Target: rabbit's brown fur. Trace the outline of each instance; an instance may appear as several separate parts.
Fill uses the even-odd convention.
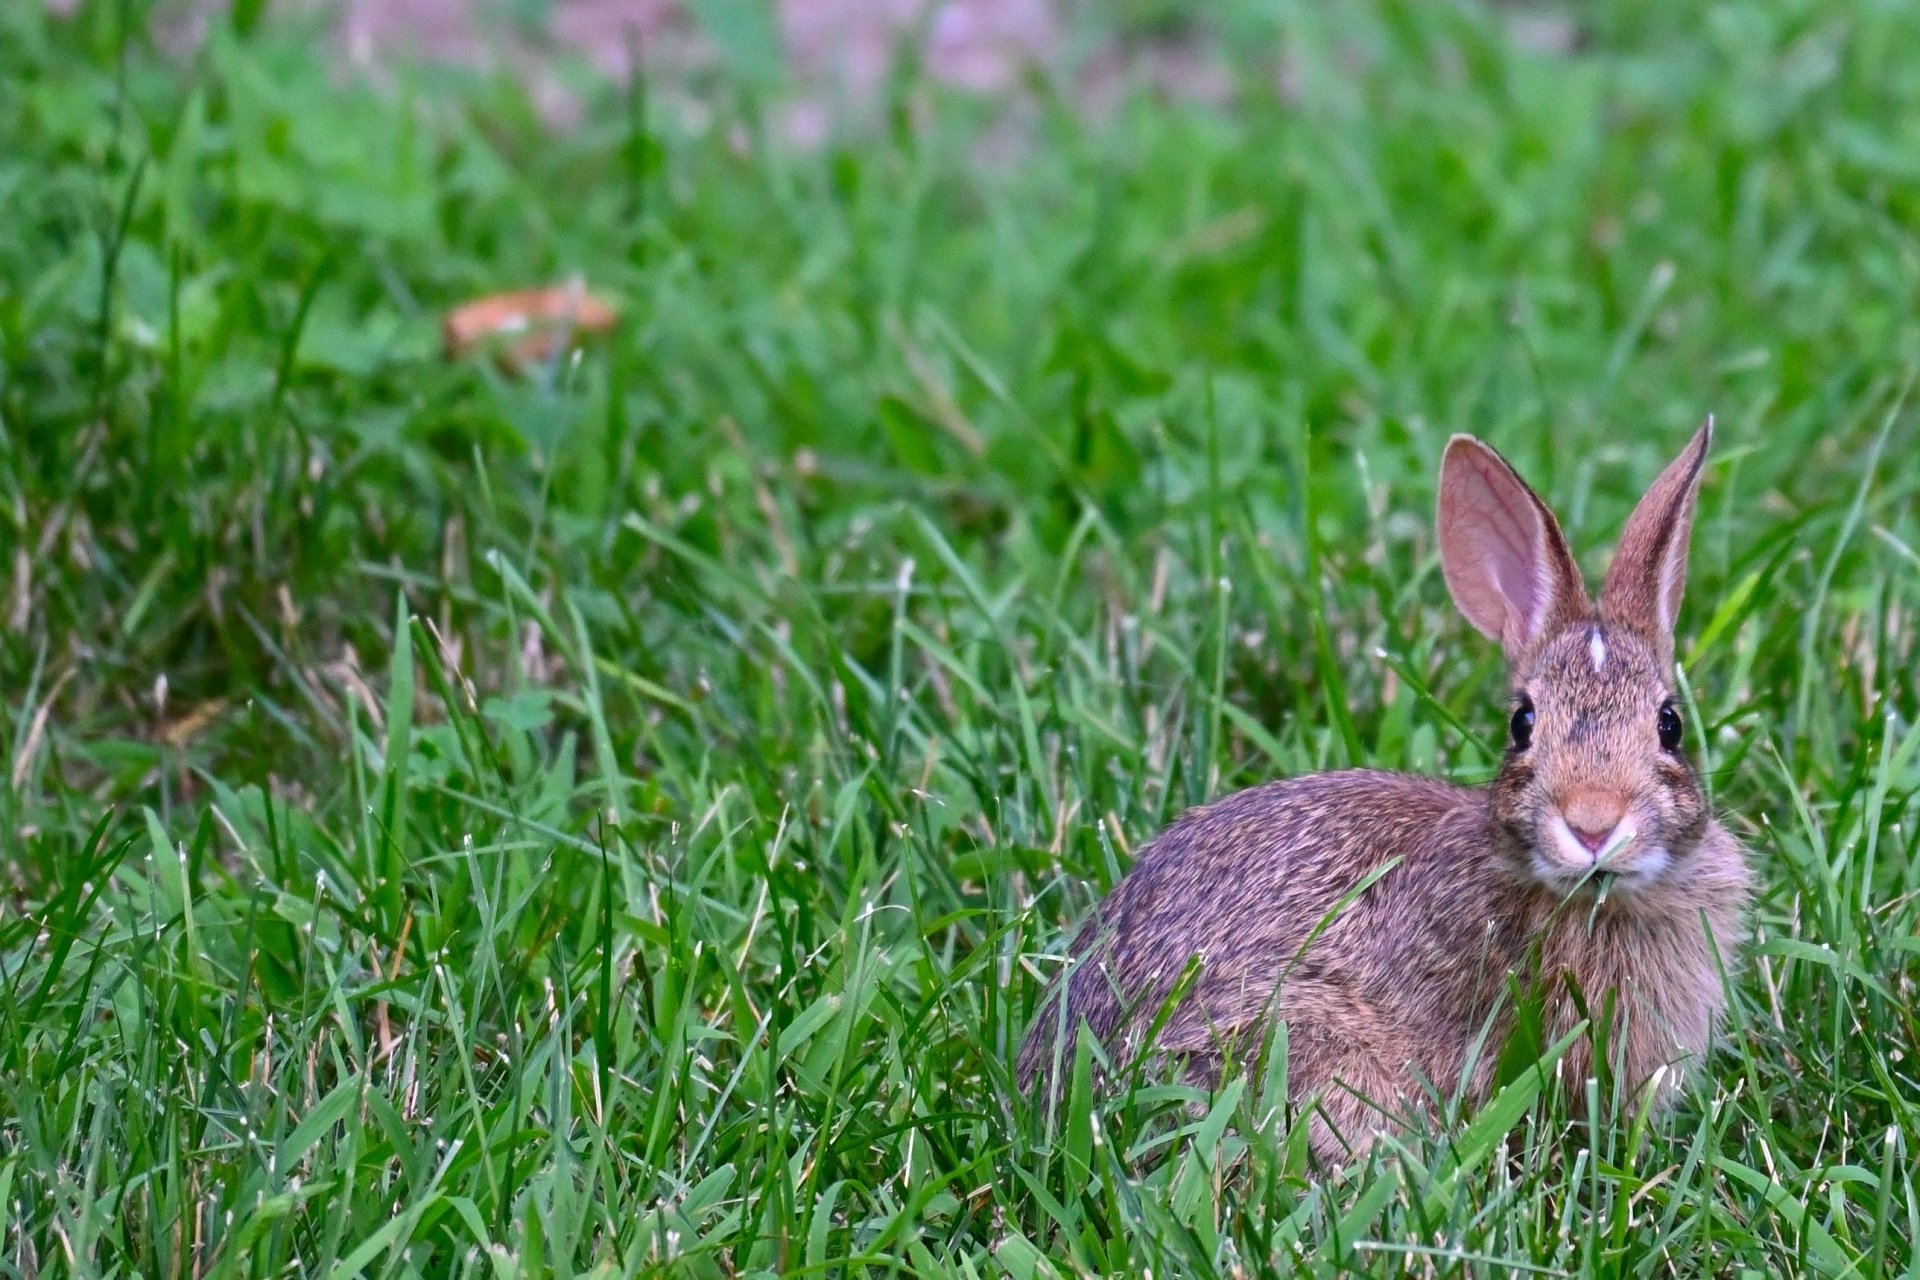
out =
[[[1544,983],[1549,1038],[1577,1023],[1576,989],[1596,1016],[1613,995],[1612,1066],[1630,1088],[1661,1078],[1665,1096],[1707,1049],[1723,1005],[1722,969],[1734,961],[1750,879],[1739,844],[1710,816],[1699,779],[1683,754],[1662,744],[1663,705],[1673,700],[1671,633],[1709,424],[1647,494],[1629,522],[1597,605],[1590,602],[1555,521],[1509,466],[1480,442],[1456,436],[1442,469],[1440,539],[1448,583],[1468,620],[1504,644],[1516,706],[1531,705],[1531,743],[1513,745],[1491,785],[1474,789],[1416,776],[1359,770],[1256,786],[1186,813],[1152,842],[1079,934],[1069,974],[1044,1007],[1018,1058],[1022,1087],[1048,1074],[1082,1022],[1124,1064],[1145,1048],[1140,1041],[1192,963],[1200,967],[1151,1048],[1184,1060],[1193,1079],[1214,1083],[1228,1052],[1245,1052],[1272,1018],[1288,1023],[1289,1083],[1298,1103],[1316,1097],[1309,1135],[1317,1159],[1336,1163],[1411,1112],[1463,1084],[1469,1101],[1484,1101],[1513,1007],[1508,978]],[[1562,1069],[1576,1083],[1591,1070],[1584,1037]],[[1393,863],[1316,934],[1356,885]]]

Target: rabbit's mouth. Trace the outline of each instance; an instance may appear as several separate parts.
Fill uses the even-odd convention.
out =
[[[1566,898],[1588,898],[1625,900],[1654,888],[1667,861],[1664,852],[1656,851],[1642,862],[1632,866],[1603,867],[1593,866],[1577,870],[1556,865],[1536,853],[1531,862],[1535,879],[1545,889]]]
[[[1650,884],[1662,874],[1671,861],[1665,849],[1656,842],[1642,839],[1639,822],[1631,815],[1624,816],[1606,841],[1597,847],[1576,835],[1562,815],[1553,814],[1534,850],[1532,860],[1535,874],[1550,886],[1567,891],[1588,887],[1609,891],[1636,888]]]

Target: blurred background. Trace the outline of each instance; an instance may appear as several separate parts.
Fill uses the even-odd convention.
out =
[[[787,106],[786,129],[795,142],[817,142],[834,119],[872,107],[888,76],[907,61],[937,84],[985,95],[1006,95],[1033,74],[1065,76],[1085,102],[1111,106],[1127,75],[1142,75],[1167,92],[1216,103],[1231,95],[1234,75],[1220,48],[1221,31],[1209,18],[1229,14],[1234,6],[1193,5],[1177,0],[1121,0],[1107,5],[1078,0],[776,0],[753,5],[729,0],[275,0],[176,0],[153,11],[156,34],[177,50],[204,38],[210,24],[238,11],[247,26],[269,10],[281,18],[296,17],[325,32],[342,64],[366,70],[398,62],[433,62],[475,68],[507,68],[523,79],[551,122],[562,125],[578,120],[583,72],[619,81],[639,68],[684,81],[734,60],[776,60],[809,90]],[[1568,51],[1579,37],[1579,26],[1562,5],[1504,0],[1502,18],[1518,42],[1541,49]],[[72,14],[83,0],[47,0],[54,13]]]

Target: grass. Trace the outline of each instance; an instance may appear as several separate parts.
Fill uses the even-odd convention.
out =
[[[903,78],[889,109],[825,152],[777,147],[752,23],[715,29],[747,51],[703,90],[719,115],[693,128],[661,86],[604,92],[571,135],[548,137],[513,84],[423,71],[369,89],[248,4],[184,65],[146,45],[140,4],[92,5],[71,25],[0,7],[0,771],[8,898],[0,919],[0,1269],[3,1275],[1247,1274],[1920,1275],[1919,741],[1920,425],[1910,388],[1920,344],[1920,10],[1903,3],[1607,6],[1569,56],[1518,45],[1496,9],[1369,2],[1227,6],[1198,33],[1228,49],[1239,90],[1230,112],[1132,95],[1092,120],[1040,79],[1010,149],[991,108]],[[1725,1049],[1670,1123],[1603,1108],[1591,1123],[1528,1083],[1372,1166],[1313,1185],[1285,1113],[1282,1056],[1190,1113],[1167,1087],[1042,1111],[1017,1094],[1007,1065],[1071,926],[1160,824],[1206,796],[1273,776],[1360,763],[1484,778],[1503,715],[1495,656],[1450,612],[1428,534],[1435,465],[1447,432],[1476,431],[1540,482],[1584,556],[1608,545],[1634,496],[1706,411],[1720,418],[1681,630],[1696,750],[1764,885]],[[437,355],[436,316],[457,300],[578,270],[623,306],[617,339],[524,381]]]

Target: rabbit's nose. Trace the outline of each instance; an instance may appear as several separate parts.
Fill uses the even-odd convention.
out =
[[[1597,855],[1605,846],[1617,827],[1609,826],[1597,831],[1592,831],[1569,822],[1569,829],[1582,846],[1592,853]]]
[[[1562,814],[1569,829],[1582,846],[1595,855],[1601,852],[1615,835],[1627,808],[1626,798],[1617,795],[1593,791],[1581,791],[1568,797],[1562,807]]]

